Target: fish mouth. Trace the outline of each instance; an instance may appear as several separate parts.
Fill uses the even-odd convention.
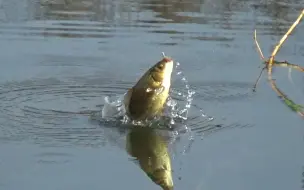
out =
[[[173,62],[173,59],[169,57],[165,57],[161,60],[167,63],[168,62]]]
[[[162,62],[164,62],[165,66],[164,72],[170,72],[171,73],[173,69],[173,59],[169,58],[170,57],[166,57],[162,59]]]

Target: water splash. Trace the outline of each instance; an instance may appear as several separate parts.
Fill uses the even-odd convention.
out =
[[[178,128],[181,129],[180,131],[190,134],[189,140],[193,139],[190,127],[185,123],[188,119],[189,112],[192,105],[193,99],[195,92],[190,86],[188,81],[182,71],[180,67],[180,63],[176,61],[175,68],[175,77],[183,86],[180,90],[171,88],[169,94],[165,107],[163,116],[152,121],[142,121],[138,122],[132,121],[126,116],[126,110],[123,103],[123,99],[126,94],[122,95],[124,96],[105,97],[105,102],[102,110],[101,117],[103,119],[109,121],[109,120],[113,121],[114,120],[122,122],[122,124],[130,123],[136,125],[154,125],[155,127],[155,122],[157,122],[157,126],[161,127],[164,126],[167,128],[176,129],[178,124]],[[200,108],[201,117],[207,118],[209,122],[214,119],[208,116]],[[161,88],[155,90],[156,93],[160,93],[165,89],[161,87]],[[146,90],[148,93],[154,89],[148,88]]]
[[[185,106],[179,106],[179,109],[176,109],[176,111],[175,116],[180,118],[184,120],[187,120],[188,114],[191,107],[192,102],[193,100],[193,96],[195,93],[195,91],[191,89],[189,84],[186,78],[183,73],[179,68],[180,67],[180,63],[178,61],[176,64],[175,70],[176,68],[176,75],[177,77],[181,77],[181,81],[185,88],[187,92],[186,93],[178,92],[178,95],[184,98],[185,103],[186,102]],[[175,109],[176,105],[176,103],[174,106]],[[169,103],[172,105],[172,102]]]
[[[125,109],[125,108],[123,105],[123,96],[116,96],[113,100],[113,96],[112,99],[108,96],[106,96],[104,100],[105,100],[105,102],[104,106],[102,110],[102,118],[105,119],[111,119],[111,118],[115,119],[118,117],[124,116],[126,112]]]
[[[187,93],[178,92],[178,95],[181,96],[185,97],[186,101],[186,104],[183,109],[179,110],[179,113],[177,114],[184,116],[184,117],[182,118],[187,119],[189,111],[191,107],[193,99],[193,95],[194,96],[196,92],[192,89],[191,88],[188,81],[182,71],[182,70],[179,69],[180,65],[180,64],[178,61],[176,64],[176,71],[177,69],[176,75],[181,77],[181,81],[184,85],[184,86],[187,91]],[[208,121],[212,121],[214,118],[210,116],[207,115],[203,110],[204,109],[200,109],[201,116],[208,119]]]
[[[102,118],[108,120],[115,120],[124,124],[141,125],[157,127],[161,129],[169,129],[171,136],[170,144],[172,144],[177,140],[181,140],[181,136],[188,138],[183,146],[182,155],[187,154],[190,150],[195,139],[194,137],[196,132],[192,131],[191,124],[188,120],[193,118],[189,116],[190,109],[193,107],[198,108],[192,105],[193,103],[194,96],[196,92],[191,88],[188,81],[186,77],[183,73],[179,62],[176,62],[175,66],[175,70],[172,77],[179,84],[183,85],[177,89],[171,86],[168,99],[165,105],[163,116],[155,119],[151,121],[138,121],[136,122],[129,119],[125,114],[125,110],[123,102],[123,96],[119,97],[120,98],[115,97],[111,100],[110,96],[105,98],[105,104],[103,108],[102,114]],[[208,116],[203,110],[204,109],[199,109],[199,115],[194,117],[195,118],[199,118],[203,117],[209,122],[213,120],[213,117]],[[155,93],[156,92],[162,93],[163,88],[158,88],[160,89],[155,89]],[[145,90],[148,92],[154,90],[149,88]],[[173,158],[175,154],[172,151]]]

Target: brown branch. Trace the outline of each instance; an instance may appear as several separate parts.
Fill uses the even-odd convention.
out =
[[[304,15],[304,8],[301,13],[296,20],[289,29],[286,33],[281,39],[274,49],[269,60],[268,67],[268,76],[270,77],[267,77],[271,80],[272,67],[275,55],[277,54],[281,47],[284,42],[291,33],[295,28],[298,24]]]
[[[302,111],[301,110],[302,106],[296,104],[290,99],[279,89],[273,79],[272,81],[271,79],[270,84],[272,88],[284,102],[289,108],[296,112],[302,117],[304,118],[304,112]]]
[[[281,61],[283,62],[275,61],[274,59],[273,65],[279,67],[284,67],[294,69],[300,71],[300,72],[304,72],[304,68],[298,65],[294,64],[292,64],[286,61]],[[266,66],[262,68],[262,69],[253,87],[253,92],[255,92],[258,84],[260,80],[262,74],[267,67],[267,66],[269,62],[270,61],[264,61],[264,64],[266,64]],[[261,59],[263,55],[262,52],[263,51],[260,51]],[[258,42],[256,41],[257,46],[258,46]]]
[[[272,67],[273,65],[282,67],[286,67],[290,68],[295,69],[301,72],[304,72],[304,68],[301,67],[297,65],[289,63],[286,61],[281,62],[275,61],[275,59],[274,58],[280,49],[282,45],[288,37],[298,24],[304,15],[304,8],[301,13],[298,17],[296,21],[294,22],[286,33],[281,39],[274,49],[269,60],[265,60],[264,56],[262,52],[256,37],[256,31],[255,29],[254,37],[255,43],[258,51],[260,55],[260,57],[266,65],[262,70],[259,76],[257,81],[254,86],[254,91],[255,89],[257,84],[261,76],[261,75],[265,68],[267,68],[268,72],[268,79],[272,88],[284,102],[287,106],[304,118],[304,111],[302,111],[302,106],[295,103],[290,99],[277,87],[275,82],[272,78]]]
[[[253,90],[254,93],[256,90],[256,88],[259,82],[262,75],[262,74],[267,67],[263,67],[254,85],[252,90]]]
[[[260,59],[263,60],[264,63],[266,63],[266,61],[263,54],[261,49],[257,40],[256,30],[254,30],[254,39],[257,50],[260,56]],[[258,77],[259,78],[257,78],[252,90],[253,90],[254,93],[256,90],[256,86],[257,88],[258,82],[259,82],[262,75],[262,74],[266,68],[267,67],[263,67]]]
[[[256,30],[254,30],[254,39],[256,46],[257,49],[259,53],[261,60],[265,60],[264,56],[262,52],[258,42],[257,39],[256,34]]]
[[[304,68],[298,65],[289,63],[290,62],[285,61],[281,62],[276,61],[275,60],[273,64],[276,66],[283,67],[291,68],[297,70],[301,72],[304,72]]]

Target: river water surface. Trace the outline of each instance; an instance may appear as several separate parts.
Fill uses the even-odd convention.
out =
[[[233,0],[49,0],[0,0],[0,190],[103,190],[138,189],[152,190],[161,188],[151,181],[124,149],[126,133],[123,129],[94,122],[89,119],[87,112],[101,110],[106,96],[119,96],[126,92],[147,69],[162,58],[161,51],[180,63],[179,68],[185,80],[174,71],[171,90],[187,94],[188,87],[196,93],[191,97],[186,96],[185,103],[191,103],[186,132],[176,135],[170,146],[174,186],[175,190],[299,190],[304,188],[304,145],[303,140],[304,128],[303,119],[286,107],[271,89],[264,75],[261,80],[256,93],[252,93],[252,87],[260,70],[261,62],[253,42],[253,31],[257,28],[257,35],[265,55],[270,55],[273,47],[297,17],[304,5],[302,0],[257,1]],[[297,28],[284,45],[277,58],[304,66],[304,24],[300,23]],[[274,75],[279,86],[298,103],[304,104],[303,74],[296,71],[292,72],[292,83],[288,78],[288,69],[277,68]]]

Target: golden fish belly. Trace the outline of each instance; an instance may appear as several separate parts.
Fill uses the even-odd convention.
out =
[[[131,119],[136,120],[141,120],[150,119],[156,116],[158,116],[162,114],[169,92],[169,89],[163,89],[162,92],[155,92],[153,91],[149,92],[144,88],[134,88],[130,89],[125,98],[127,103],[125,104],[127,112],[127,114]]]

